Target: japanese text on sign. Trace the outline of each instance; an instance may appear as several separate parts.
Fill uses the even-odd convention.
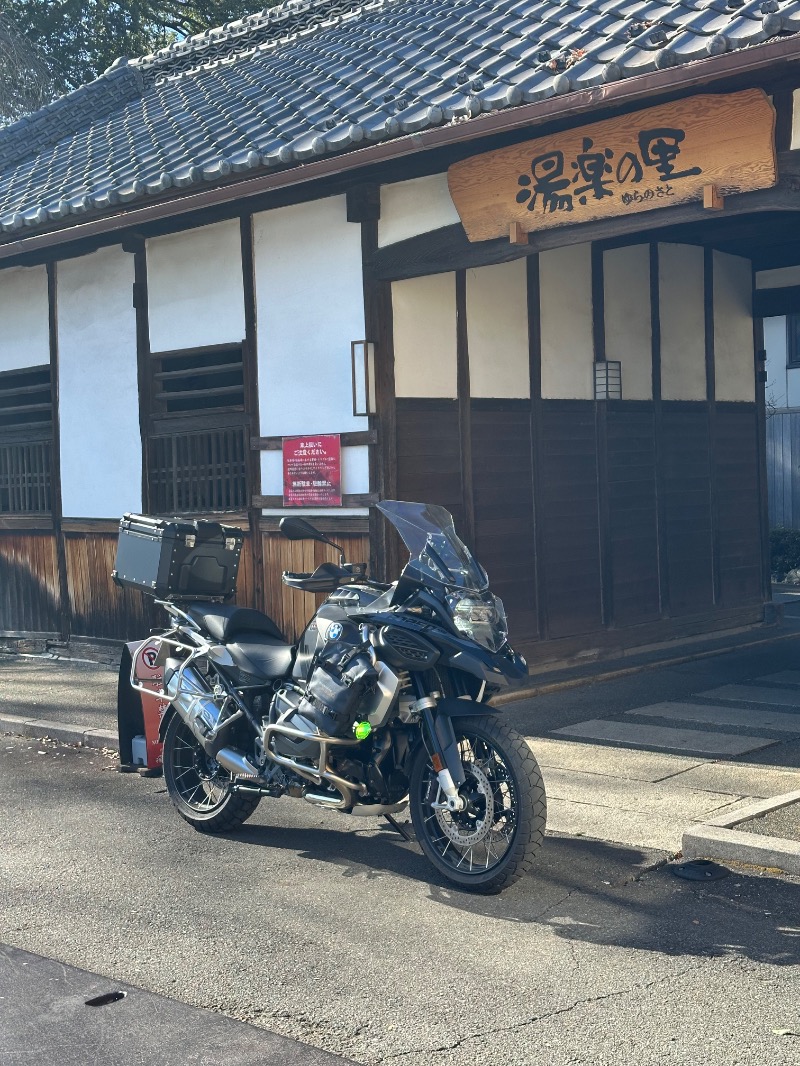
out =
[[[283,494],[284,506],[341,506],[341,454],[340,437],[337,433],[311,437],[307,436],[283,439]]]
[[[699,96],[501,149],[454,164],[447,172],[450,192],[470,241],[507,236],[513,223],[526,232],[653,209],[694,200],[702,200],[704,187],[712,184],[721,196],[774,186],[777,178],[774,139],[775,110],[763,91],[754,89],[726,96]]]

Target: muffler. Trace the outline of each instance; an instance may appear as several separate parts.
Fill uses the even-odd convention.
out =
[[[303,794],[303,798],[308,802],[313,804],[331,809],[346,809],[352,805],[353,800],[345,798],[340,792],[338,796],[335,796],[330,793],[319,793],[306,790]]]
[[[172,705],[189,728],[206,753],[232,774],[259,778],[259,771],[244,755],[232,748],[223,746],[223,736],[229,726],[243,715],[239,708],[220,725],[226,698],[215,699],[202,676],[190,666],[181,667],[180,661],[171,658],[165,665],[164,671],[165,683],[164,690]]]
[[[236,750],[228,747],[223,747],[213,756],[220,765],[234,775],[256,777],[260,777],[259,770],[242,754]]]

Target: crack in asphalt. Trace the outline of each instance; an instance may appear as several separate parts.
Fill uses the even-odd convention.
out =
[[[707,959],[694,965],[689,966],[677,973],[665,975],[647,982],[635,984],[627,988],[578,1000],[569,1005],[546,1012],[507,1026],[494,1027],[478,1032],[464,1035],[451,1043],[432,1048],[420,1048],[391,1054],[374,1060],[378,1064],[414,1055],[429,1054],[454,1050],[471,1041],[508,1032],[513,1032],[563,1014],[569,1013],[580,1007],[627,995],[637,991],[644,991],[663,983],[678,980],[690,973],[703,969]]]

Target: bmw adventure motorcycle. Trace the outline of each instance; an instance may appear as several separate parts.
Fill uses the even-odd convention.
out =
[[[300,517],[283,518],[280,531],[291,540],[316,539],[340,550],[340,565],[324,562],[312,573],[283,573],[286,586],[327,595],[296,646],[289,645],[270,618],[260,612],[218,602],[160,601],[172,623],[159,637],[164,699],[170,701],[162,722],[164,776],[168,792],[180,815],[200,832],[228,832],[247,820],[264,796],[290,796],[355,817],[384,816],[407,837],[393,816],[409,805],[416,839],[433,866],[451,882],[468,891],[494,894],[513,883],[530,868],[545,831],[546,801],[539,768],[526,742],[497,717],[488,698],[527,674],[526,661],[509,647],[504,606],[490,591],[487,575],[455,533],[452,516],[440,506],[388,501],[376,505],[398,531],[411,555],[398,581],[388,585],[367,577],[365,564],[347,564],[340,548]]]

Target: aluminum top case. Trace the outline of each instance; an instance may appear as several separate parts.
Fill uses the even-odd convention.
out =
[[[243,541],[242,530],[212,521],[175,518],[158,518],[127,513],[120,522],[116,559],[112,577],[116,585],[139,590],[155,598],[187,600],[226,599],[234,594]]]

